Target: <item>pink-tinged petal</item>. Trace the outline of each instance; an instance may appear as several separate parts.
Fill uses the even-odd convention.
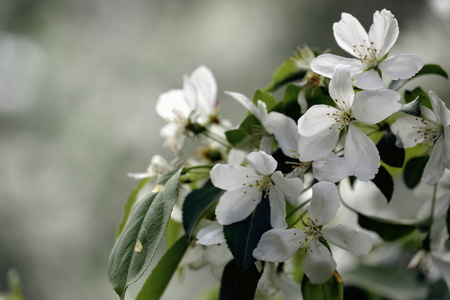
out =
[[[351,173],[347,166],[347,162],[343,157],[339,157],[332,152],[327,156],[327,157],[319,160],[315,160],[312,165],[313,165],[313,173],[315,178],[320,181],[324,181],[336,183],[349,176]]]
[[[435,143],[434,148],[426,165],[422,177],[422,181],[430,185],[435,185],[442,176],[445,170],[445,166],[447,165],[447,158],[444,139],[441,136]]]
[[[350,112],[350,108],[352,105],[355,94],[353,88],[352,79],[349,71],[350,67],[345,65],[337,65],[333,73],[333,76],[330,82],[329,87],[330,96],[338,105],[342,110],[348,113]]]
[[[355,96],[355,100],[352,107],[352,113],[354,117],[358,120],[366,123],[375,124],[382,121],[391,115],[396,112],[401,108],[401,104],[398,102],[401,97],[399,93],[395,91],[391,90],[378,90],[376,91],[364,91],[358,92]]]
[[[303,162],[307,162],[312,161],[326,157],[335,147],[337,143],[339,138],[340,132],[337,128],[334,128],[330,130],[325,130],[320,133],[310,137],[301,137],[299,141],[298,146],[299,160]]]
[[[291,118],[277,112],[270,112],[264,124],[266,131],[274,135],[281,149],[286,156],[292,157],[298,153],[297,148],[300,137],[298,131],[296,122]]]
[[[210,115],[214,114],[216,109],[217,97],[217,84],[215,79],[212,73],[208,68],[204,66],[200,66],[192,73],[190,78],[196,87],[197,91],[197,106],[200,111],[201,117],[208,119]]]
[[[336,122],[334,114],[343,114],[339,109],[326,105],[314,105],[303,115],[298,121],[298,130],[299,134],[303,137],[310,137],[316,135],[325,131],[330,131],[330,128],[334,128],[333,126]]]
[[[215,211],[217,220],[221,225],[227,225],[241,221],[245,219],[255,210],[256,206],[261,202],[262,192],[259,192],[256,188],[250,189],[244,187],[236,190],[226,192],[221,196],[218,204]]]
[[[269,191],[270,213],[270,219],[272,228],[284,229],[287,227],[286,218],[286,202],[282,193],[279,188],[275,187],[271,187]]]
[[[217,223],[214,223],[210,225],[201,229],[198,233],[196,237],[197,239],[196,243],[199,244],[207,246],[210,245],[216,245],[225,242],[225,239],[223,233],[223,226]]]
[[[218,164],[213,167],[210,173],[210,177],[213,184],[215,186],[218,188],[229,191],[239,189],[243,187],[244,185],[255,181],[255,179],[260,177],[255,171],[249,168],[237,165],[225,164]]]
[[[302,269],[313,284],[320,284],[324,283],[330,279],[333,273],[336,268],[336,263],[332,257],[330,251],[323,245],[317,240],[312,240],[306,250],[306,255],[302,265]]]
[[[374,70],[370,69],[365,71],[353,74],[353,80],[354,78],[353,84],[357,87],[361,89],[369,90],[373,90],[382,89],[383,87],[383,82],[381,78],[378,73]]]
[[[283,262],[292,257],[297,250],[302,246],[305,241],[306,234],[302,230],[294,229],[271,229],[263,234],[257,246],[253,252],[253,257],[259,260],[273,262]]]
[[[383,73],[389,77],[394,80],[411,78],[414,75],[423,67],[424,63],[422,59],[418,56],[414,54],[399,54],[390,56],[381,62],[378,66]]]
[[[351,66],[350,71],[351,74],[358,73],[364,71],[367,67],[367,65],[362,63],[360,59],[351,58],[347,58],[327,53],[328,54],[323,54],[317,57],[311,62],[310,67],[312,71],[328,78],[332,78],[334,70],[336,66],[341,64]]]
[[[413,147],[419,143],[425,142],[424,135],[419,132],[425,130],[429,126],[424,125],[421,117],[417,117],[410,115],[405,115],[398,118],[391,126],[391,130],[395,135],[397,139],[395,144],[399,147],[405,148],[409,148]]]
[[[186,101],[183,90],[171,90],[160,95],[156,105],[156,111],[161,117],[170,122],[175,121],[180,115],[186,119],[187,119],[192,110]]]
[[[308,213],[311,220],[316,226],[320,226],[328,224],[335,216],[340,206],[340,200],[338,192],[335,184],[328,182],[320,182],[315,184],[312,188],[313,192],[310,204],[308,207]]]
[[[265,175],[269,175],[273,173],[275,170],[277,166],[277,162],[274,158],[263,151],[259,151],[257,152],[253,152],[247,155],[247,159],[253,168],[261,174]]]
[[[450,125],[450,112],[443,101],[432,91],[429,91],[430,102],[431,102],[433,110],[437,118],[438,122],[446,126]]]
[[[295,204],[298,197],[302,191],[303,189],[303,183],[301,179],[297,178],[285,178],[280,171],[276,171],[271,177],[271,179],[277,188],[285,195],[286,195],[286,199],[293,204]]]
[[[350,123],[349,129],[346,137],[344,155],[350,169],[359,180],[366,182],[374,178],[380,166],[380,158],[378,150],[375,145],[374,142],[352,124]]]
[[[382,51],[379,56],[382,56],[390,51],[397,39],[399,34],[399,30],[398,23],[393,14],[388,10],[384,9],[380,12],[376,11],[373,17],[373,23],[369,30],[369,37],[370,41],[374,43],[373,47],[378,51]]]
[[[368,254],[371,249],[373,245],[373,241],[370,235],[366,233],[358,231],[350,226],[340,224],[324,228],[321,232],[323,236],[327,241],[332,243],[341,248],[357,256],[364,255]]]
[[[350,54],[358,58],[358,54],[354,52],[355,47],[359,47],[362,45],[365,47],[369,39],[367,32],[361,24],[356,18],[351,15],[347,13],[341,13],[341,20],[338,22],[333,24],[333,30],[334,36],[338,45],[344,50]]]

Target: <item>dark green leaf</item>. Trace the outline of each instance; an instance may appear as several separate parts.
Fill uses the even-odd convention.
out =
[[[254,95],[252,100],[255,105],[257,105],[258,101],[259,100],[260,100],[266,104],[267,111],[270,111],[278,102],[277,100],[271,93],[259,90],[257,90]]]
[[[342,280],[336,270],[332,277],[326,282],[322,284],[312,284],[307,276],[303,276],[302,286],[301,286],[303,298],[305,300],[343,300],[344,286]]]
[[[419,183],[422,177],[423,173],[423,171],[429,159],[429,158],[428,154],[424,156],[414,157],[409,160],[406,164],[403,175],[404,180],[406,185],[411,189],[415,188]]]
[[[417,97],[416,99],[406,104],[402,105],[401,109],[399,110],[401,111],[408,114],[419,117],[421,116],[421,112],[420,105],[421,102],[420,97]]]
[[[182,214],[183,216],[183,224],[187,238],[190,240],[195,228],[199,221],[212,206],[217,202],[224,191],[215,187],[209,180],[204,186],[198,189],[192,191],[186,198],[183,204]]]
[[[389,84],[389,89],[396,90],[398,90],[409,81],[412,79],[422,75],[428,75],[432,74],[441,76],[447,79],[448,79],[448,76],[445,70],[440,67],[439,65],[433,64],[427,64],[422,67],[422,69],[417,72],[412,78],[406,79],[395,80],[391,81],[390,86]]]
[[[260,121],[253,115],[248,115],[250,116],[246,117],[239,127],[240,128],[236,129],[225,132],[228,142],[234,146],[236,146],[243,142],[246,137],[250,135],[253,135],[261,125]]]
[[[253,299],[256,291],[257,284],[261,276],[256,267],[254,263],[243,273],[241,272],[239,267],[235,260],[233,260],[227,264],[224,270],[221,281],[220,296],[219,300],[236,300]]]
[[[301,88],[294,84],[288,84],[285,89],[282,101],[275,106],[272,111],[279,112],[287,116],[293,118],[296,122],[300,117],[300,107],[297,100],[299,92],[300,92]]]
[[[432,109],[432,107],[428,94],[420,87],[418,87],[411,91],[409,90],[405,90],[404,96],[406,103],[409,103],[415,101],[418,97],[420,103],[419,108],[421,104],[422,105]]]
[[[402,167],[405,159],[405,150],[396,146],[396,137],[391,131],[386,131],[376,145],[380,155],[381,160],[390,166],[399,168]]]
[[[136,202],[138,193],[145,185],[149,180],[149,178],[144,178],[134,187],[126,202],[122,218],[117,230],[116,233],[115,239],[117,240],[123,229],[129,216],[132,207],[135,202]]]
[[[392,197],[394,189],[394,183],[392,177],[386,169],[382,166],[380,166],[379,170],[375,177],[372,181],[376,185],[386,198],[389,203],[391,199],[392,199]]]
[[[158,300],[162,295],[165,289],[169,283],[181,260],[188,246],[187,238],[183,235],[163,256],[151,273],[144,284],[136,298],[136,300]]]
[[[289,59],[282,63],[282,64],[275,72],[273,76],[273,80],[271,84],[263,89],[271,93],[283,85],[289,82],[302,79],[305,75],[307,70],[303,69],[300,69],[293,59],[289,58]]]
[[[151,194],[146,198],[136,203],[133,207],[127,222],[122,233],[119,237],[114,246],[110,255],[108,265],[108,277],[110,282],[114,289],[121,299],[124,299],[127,287],[138,279],[143,274],[150,264],[163,236],[169,220],[172,209],[179,196],[179,181],[180,171],[174,172],[169,172],[163,175],[157,183],[163,185],[159,192]]]
[[[322,87],[323,88],[316,88],[308,90],[308,91],[305,96],[309,107],[316,104],[322,104],[329,105],[334,107],[335,105],[334,101],[331,98],[326,88]]]
[[[416,226],[399,224],[395,224],[391,221],[378,218],[371,217],[360,214],[358,214],[358,222],[360,226],[364,228],[369,230],[374,231],[380,235],[380,237],[386,241],[393,241],[410,233],[415,229]]]
[[[257,206],[254,212],[244,220],[233,224],[224,226],[224,234],[227,244],[241,271],[244,272],[252,265],[255,260],[253,257],[252,252],[256,247],[263,233],[270,229],[271,229],[270,220],[270,209],[268,197],[264,197]]]

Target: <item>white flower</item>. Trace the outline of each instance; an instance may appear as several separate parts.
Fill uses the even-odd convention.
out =
[[[260,279],[258,282],[257,290],[266,296],[272,298],[276,297],[278,299],[280,295],[285,300],[296,300],[303,299],[301,293],[299,284],[294,281],[290,278],[282,271],[278,269],[278,264],[268,262],[264,264],[264,269]]]
[[[277,161],[271,156],[262,151],[249,153],[246,158],[251,167],[246,167],[238,165],[224,164],[217,164],[211,171],[210,176],[213,184],[217,187],[226,191],[221,197],[218,205],[216,208],[216,215],[218,222],[222,225],[227,225],[244,220],[250,215],[261,201],[263,197],[268,197],[271,210],[270,218],[272,227],[277,228],[286,228],[286,220],[285,199],[291,202],[295,201],[303,189],[302,181],[298,178],[285,179],[280,171],[275,171],[277,166]]]
[[[171,165],[169,164],[165,158],[159,155],[156,155],[151,158],[151,161],[145,173],[128,173],[128,176],[133,178],[136,179],[145,179],[143,178],[157,179],[162,175],[167,172],[173,169]]]
[[[339,46],[356,58],[346,58],[331,54],[326,54],[318,56],[311,64],[312,71],[327,77],[332,77],[334,68],[339,64],[343,64],[351,66],[350,71],[354,79],[353,84],[359,88],[364,89],[379,89],[383,88],[383,83],[378,73],[379,69],[393,80],[410,78],[423,67],[423,60],[418,56],[414,54],[407,54],[389,55],[391,49],[397,39],[399,32],[398,23],[394,16],[390,11],[384,9],[380,12],[376,11],[373,17],[373,23],[368,33],[366,31],[357,19],[348,13],[342,13],[341,20],[333,25],[334,36]]]
[[[295,252],[301,248],[306,248],[306,255],[302,265],[302,269],[311,281],[313,283],[318,284],[326,282],[332,275],[336,267],[336,263],[332,257],[330,251],[324,246],[320,240],[323,239],[336,245],[337,246],[358,256],[363,254],[367,254],[371,249],[373,244],[372,238],[367,234],[356,230],[351,227],[344,225],[336,225],[323,228],[323,226],[327,224],[333,219],[337,212],[340,205],[339,196],[335,185],[327,182],[319,182],[313,186],[313,194],[310,205],[308,206],[309,224],[303,229],[272,229],[264,233],[261,238],[256,249],[253,252],[253,256],[257,259],[272,262],[283,262],[293,256]]]
[[[216,99],[217,93],[217,85],[214,77],[210,70],[204,66],[200,66],[192,73],[190,77],[184,76],[183,81],[183,89],[171,90],[160,95],[156,107],[157,113],[169,123],[161,129],[161,134],[166,140],[165,147],[171,151],[178,154],[185,142],[186,127],[191,124],[208,125],[217,115],[216,109],[217,103]]]
[[[355,95],[349,70],[349,66],[339,65],[335,68],[329,87],[330,96],[336,102],[337,108],[326,105],[314,105],[298,120],[298,131],[302,137],[299,142],[298,149],[300,161],[312,161],[326,157],[335,147],[338,141],[341,129],[348,128],[345,143],[344,155],[351,173],[363,181],[373,179],[380,165],[380,159],[378,151],[374,143],[352,123],[353,119],[367,123],[376,124],[400,109],[401,105],[397,102],[401,96],[396,92],[391,90],[363,91],[359,92]]]
[[[418,117],[407,115],[399,117],[391,127],[392,132],[397,136],[397,146],[407,148],[412,147],[420,143],[428,143],[434,146],[433,150],[427,163],[421,180],[430,185],[434,185],[439,180],[443,174],[445,169],[450,167],[450,111],[446,107],[444,102],[431,90],[429,96],[433,111],[424,106],[421,106],[422,117]]]

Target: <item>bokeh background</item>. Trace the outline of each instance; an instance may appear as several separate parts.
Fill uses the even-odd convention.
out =
[[[269,83],[273,71],[300,45],[305,44],[343,54],[335,43],[332,33],[332,24],[339,20],[342,10],[355,15],[367,29],[371,25],[373,12],[387,7],[396,15],[400,26],[400,36],[392,53],[408,52],[420,55],[426,63],[438,63],[450,72],[450,9],[448,0],[371,1],[327,0],[230,0],[226,1],[174,0],[0,0],[0,293],[7,290],[6,275],[9,268],[15,268],[21,276],[26,299],[46,300],[75,299],[116,299],[115,294],[109,285],[106,273],[108,255],[114,243],[114,235],[127,196],[136,182],[127,176],[128,172],[145,171],[152,154],[163,154],[168,160],[172,157],[163,149],[158,130],[165,123],[156,115],[155,106],[159,93],[182,86],[182,74],[189,74],[200,64],[208,66],[216,76],[223,116],[237,124],[245,116],[241,107],[223,93],[226,89],[251,96],[255,90]],[[164,299],[181,299],[176,294],[182,289],[182,299],[194,299],[202,287],[214,282],[206,269],[198,273],[186,273],[182,281],[173,280]],[[422,81],[426,90],[432,89],[449,104],[450,94],[449,82],[437,76],[429,76]],[[133,298],[143,281],[129,290],[129,299]]]

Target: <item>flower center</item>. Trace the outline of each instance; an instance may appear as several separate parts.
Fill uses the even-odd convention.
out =
[[[353,52],[360,58],[361,62],[361,63],[369,65],[372,68],[377,66],[378,64],[378,59],[381,55],[382,51],[382,49],[376,49],[374,43],[374,42],[367,43],[365,39],[363,44],[357,45],[353,45]]]
[[[256,189],[264,194],[264,197],[267,197],[269,192],[270,188],[273,184],[271,180],[271,175],[260,176],[256,177],[254,181],[250,179],[249,175],[245,176],[251,180],[247,182],[242,184],[242,185],[252,189]],[[248,190],[244,190],[244,194],[247,194]],[[256,199],[252,199],[252,201],[256,201]]]
[[[331,130],[333,129],[342,130],[344,127],[349,125],[352,115],[343,110],[336,109],[335,111],[328,113],[327,112],[327,116],[334,119],[334,121],[329,128]]]
[[[423,139],[423,143],[434,143],[441,135],[443,131],[443,125],[434,121],[426,119],[427,118],[416,118],[416,121],[420,121],[423,125],[424,126],[413,126],[413,129],[416,129],[417,134]],[[416,137],[415,142],[419,141]]]

